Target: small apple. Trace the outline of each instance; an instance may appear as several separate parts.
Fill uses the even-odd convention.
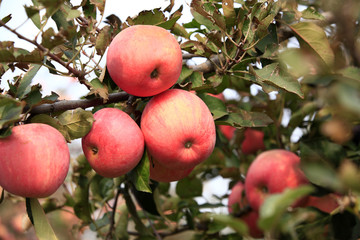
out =
[[[133,119],[127,114],[119,109],[113,108],[104,108],[94,113],[94,122],[90,131],[87,135],[82,138],[82,148],[86,158],[93,169],[101,176],[111,178],[120,176],[125,174],[134,168],[138,164],[142,157],[144,150],[144,137],[139,127]]]
[[[305,185],[309,182],[299,167],[300,159],[297,155],[289,151],[280,149],[272,150],[266,151],[257,156],[250,166],[247,172],[245,183],[246,196],[252,208],[258,211],[265,198],[270,194],[283,192],[287,188],[295,188],[301,185]],[[297,206],[303,203],[307,199],[302,199],[293,206]]]
[[[192,168],[209,157],[215,147],[216,135],[214,121],[210,111],[205,103],[196,95],[184,90],[176,89],[171,89],[153,97],[146,106],[142,114],[141,123],[141,129],[144,135],[146,146],[150,154],[154,159],[167,168],[180,170]]]
[[[150,166],[150,179],[152,179],[159,182],[169,182],[181,180],[189,175],[193,169],[193,168],[188,169],[168,168],[160,163],[154,159],[151,159]]]
[[[253,154],[257,152],[259,150],[263,150],[265,149],[264,140],[264,133],[261,131],[250,128],[246,128],[244,132],[244,139],[241,145],[241,149],[244,154]]]
[[[219,125],[219,128],[220,130],[223,134],[229,141],[233,138],[236,128],[232,126],[226,125]]]
[[[339,196],[335,194],[331,193],[320,197],[314,196],[309,196],[305,206],[309,206],[317,208],[322,211],[328,213],[330,213],[338,207],[339,207],[339,203],[338,202]]]
[[[68,172],[70,161],[69,148],[62,134],[57,130],[49,125],[38,123],[32,123],[28,124],[20,125],[14,127],[10,136],[0,139],[0,185],[8,192],[19,196],[31,198],[40,198],[47,197],[54,193],[63,183]]]
[[[248,207],[248,202],[245,195],[245,188],[243,183],[242,182],[238,182],[232,187],[231,192],[228,199],[228,210],[230,214],[234,214],[236,209],[240,210],[240,211],[247,207]],[[254,238],[259,238],[263,237],[263,233],[259,228],[257,224],[257,223],[259,216],[258,212],[253,210],[254,209],[250,209],[249,212],[244,213],[246,214],[241,215],[240,219],[244,221],[247,224],[249,231],[250,236]],[[233,208],[236,203],[237,205],[233,210]]]
[[[180,46],[173,35],[163,28],[157,26],[145,25],[135,25],[122,30],[112,41],[109,47],[107,55],[107,68],[112,79],[121,89],[130,94],[143,97],[148,96],[153,96],[168,89],[178,81],[182,68],[182,54]]]

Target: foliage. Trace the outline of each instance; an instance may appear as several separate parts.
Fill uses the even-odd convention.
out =
[[[123,109],[138,122],[142,110],[149,99],[123,95],[118,99],[110,98],[121,91],[112,81],[104,66],[99,65],[111,40],[118,32],[132,25],[145,24],[161,26],[178,38],[186,60],[180,78],[174,87],[196,92],[208,106],[217,125],[229,125],[236,128],[235,135],[229,142],[219,130],[215,150],[209,159],[195,168],[191,175],[175,184],[175,194],[170,191],[174,185],[149,181],[149,159],[146,153],[138,166],[130,174],[113,179],[102,178],[91,169],[83,154],[74,159],[71,174],[66,183],[72,191],[64,191],[64,199],[53,204],[47,204],[51,198],[42,202],[45,213],[70,207],[79,220],[77,232],[87,227],[105,239],[129,239],[134,236],[138,239],[239,239],[247,237],[248,230],[245,224],[234,216],[214,213],[216,209],[225,206],[228,195],[218,196],[218,203],[200,203],[195,199],[202,195],[206,182],[219,176],[230,180],[229,188],[246,175],[246,170],[257,154],[245,155],[240,151],[245,127],[260,128],[265,134],[266,149],[282,148],[299,153],[304,171],[313,186],[285,192],[267,199],[261,211],[259,223],[267,238],[284,239],[358,239],[360,183],[359,161],[360,87],[359,2],[355,0],[346,1],[258,0],[245,1],[241,0],[193,0],[190,4],[193,21],[183,24],[178,23],[184,8],[173,10],[173,0],[167,8],[141,12],[135,17],[129,17],[123,23],[116,15],[104,16],[104,0],[85,0],[75,6],[67,0],[32,0],[33,5],[24,7],[28,17],[39,30],[38,39],[29,39],[7,26],[11,15],[1,19],[0,25],[36,47],[32,51],[15,47],[14,42],[6,41],[0,42],[0,78],[6,72],[19,69],[24,73],[7,80],[8,89],[0,89],[0,137],[11,135],[11,128],[18,123],[41,122],[56,127],[69,142],[82,137],[90,130],[93,119],[91,114],[105,105]],[[83,100],[100,99],[102,103],[91,109],[86,106],[74,109],[70,102],[58,101],[58,94],[42,95],[41,86],[32,84],[32,80],[40,68],[48,68],[50,74],[75,77],[90,90]],[[311,208],[290,209],[286,207],[303,195],[322,195],[334,191],[342,196],[339,208],[329,215]],[[36,199],[26,201],[39,239],[56,239]],[[233,89],[240,97],[236,99],[228,99],[224,102],[206,93],[219,94],[226,89]],[[61,111],[41,110],[42,106],[51,104],[54,110],[57,103],[65,105]],[[197,57],[207,59],[203,64],[191,65],[189,59]],[[17,197],[2,194],[1,202]],[[55,29],[47,25],[51,19],[57,24]],[[291,138],[300,131],[299,140]],[[260,89],[254,94],[254,85]],[[103,16],[106,24],[100,25]],[[125,201],[118,201],[121,195]]]

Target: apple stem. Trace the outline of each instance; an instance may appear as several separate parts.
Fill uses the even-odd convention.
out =
[[[159,74],[157,69],[156,68],[151,72],[150,76],[152,79],[157,78]]]

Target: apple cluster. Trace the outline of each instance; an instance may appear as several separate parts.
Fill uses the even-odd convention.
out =
[[[246,175],[245,182],[239,182],[234,185],[228,199],[228,207],[229,213],[240,217],[247,225],[249,229],[249,235],[255,238],[261,238],[263,234],[257,223],[259,216],[259,211],[266,197],[272,194],[283,192],[287,188],[293,189],[303,185],[309,184],[309,182],[300,168],[300,158],[295,154],[289,151],[281,149],[274,149],[263,152],[256,157],[249,167]],[[338,207],[335,195],[331,194],[321,197],[311,196],[307,196],[295,202],[292,207],[315,207],[324,212],[329,213]]]
[[[85,155],[93,169],[99,174],[105,177],[116,177],[125,174],[134,168],[141,160],[145,147],[148,152],[151,160],[150,169],[150,178],[157,181],[169,182],[179,180],[187,176],[195,166],[205,160],[212,152],[214,148],[216,137],[214,120],[205,103],[196,95],[184,90],[176,89],[168,89],[176,83],[180,75],[182,67],[182,52],[177,40],[167,31],[161,27],[146,25],[135,25],[122,30],[112,41],[109,47],[107,55],[107,68],[112,79],[122,90],[132,95],[142,97],[152,97],[142,112],[140,127],[130,116],[118,109],[110,108],[101,109],[94,114],[95,121],[90,132],[82,140],[82,147]]]

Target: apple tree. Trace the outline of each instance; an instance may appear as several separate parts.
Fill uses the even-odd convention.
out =
[[[249,239],[253,238],[276,239],[358,239],[360,235],[360,217],[359,210],[360,188],[360,3],[356,0],[341,1],[269,0],[192,0],[190,4],[192,20],[183,24],[179,21],[186,8],[174,8],[175,0],[171,0],[168,7],[142,11],[122,22],[116,14],[105,16],[106,0],[83,0],[76,4],[69,0],[32,0],[32,5],[23,6],[28,18],[38,29],[36,37],[30,38],[17,29],[9,27],[12,20],[11,14],[0,20],[0,26],[34,47],[27,49],[17,47],[16,41],[0,41],[0,147],[15,133],[16,127],[36,123],[47,124],[58,130],[69,144],[85,137],[94,126],[94,114],[103,108],[114,108],[122,110],[140,126],[144,110],[153,97],[131,95],[117,85],[108,70],[106,58],[111,41],[121,32],[135,25],[154,25],[168,31],[178,42],[182,52],[181,74],[170,88],[195,93],[209,109],[216,127],[216,141],[211,154],[175,182],[162,182],[151,179],[150,171],[154,161],[146,145],[140,161],[128,173],[113,177],[105,177],[94,171],[82,151],[75,156],[72,152],[70,168],[66,178],[56,194],[37,199],[13,194],[0,184],[0,208],[10,201],[24,204],[38,239],[61,239],[48,216],[55,212],[70,211],[77,220],[72,227],[73,235],[78,239],[85,229],[92,231],[99,239]],[[307,181],[297,186],[285,185],[283,189],[273,192],[268,184],[279,185],[293,181],[291,171],[281,171],[287,165],[285,160],[276,164],[256,165],[258,172],[266,171],[265,179],[257,190],[262,201],[255,218],[244,218],[254,209],[246,186],[248,170],[258,156],[275,149],[288,152],[299,162],[297,169]],[[49,95],[43,94],[41,85],[32,83],[40,69],[48,69],[50,82],[53,75],[72,77],[87,89],[87,94],[76,100],[61,100],[55,90]],[[216,194],[211,201],[203,197],[207,184],[217,179],[228,180],[222,187],[226,194]],[[6,158],[9,154],[0,153],[0,174],[4,174]],[[229,201],[233,186],[239,187],[236,196]],[[16,180],[19,176],[8,174],[3,179]],[[21,144],[11,155],[18,154],[20,162],[21,148]],[[177,166],[172,174],[183,171],[182,166]],[[143,66],[130,66],[138,73]],[[162,148],[170,155],[175,148]],[[135,47],[126,51],[139,55]],[[41,142],[44,149],[52,142]],[[131,136],[120,136],[130,142]],[[200,131],[204,125],[192,131]]]

